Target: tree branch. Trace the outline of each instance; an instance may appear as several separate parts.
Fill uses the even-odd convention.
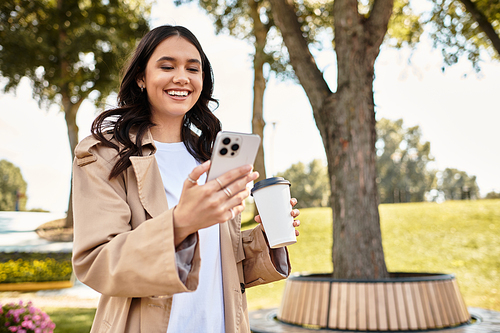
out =
[[[500,57],[500,37],[495,30],[487,18],[476,6],[471,0],[459,0],[465,5],[466,9],[473,17],[490,40],[493,46],[497,52]]]
[[[272,8],[273,19],[280,30],[289,53],[291,63],[298,78],[308,97],[314,112],[320,109],[325,99],[331,92],[324,78],[322,73],[318,68],[312,55],[309,50],[307,42],[303,36],[297,18],[292,0],[270,0]]]
[[[372,47],[372,51],[377,53],[370,55],[375,59],[378,55],[380,46],[382,43],[387,32],[389,21],[392,14],[394,4],[394,0],[375,0],[372,7],[369,18],[365,23],[365,30],[369,39],[367,42]]]

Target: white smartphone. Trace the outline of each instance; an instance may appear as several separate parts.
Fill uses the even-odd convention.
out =
[[[259,135],[234,132],[222,131],[217,134],[215,141],[211,158],[211,165],[207,175],[207,182],[220,176],[230,170],[248,164],[253,165],[258,151],[261,139]]]

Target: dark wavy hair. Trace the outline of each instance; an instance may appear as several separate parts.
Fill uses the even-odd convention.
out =
[[[204,76],[202,92],[196,104],[186,113],[181,131],[181,138],[190,154],[201,163],[210,159],[213,143],[217,134],[221,129],[220,121],[212,112],[208,106],[211,101],[218,107],[218,102],[212,97],[213,91],[213,74],[211,65],[197,38],[186,27],[165,25],[156,28],[148,32],[141,40],[131,58],[124,72],[118,95],[118,107],[103,112],[94,120],[91,130],[92,135],[106,146],[113,148],[118,151],[119,159],[110,173],[109,179],[115,178],[131,165],[130,156],[142,156],[142,139],[147,130],[155,125],[151,119],[151,111],[146,92],[141,92],[136,80],[143,75],[147,64],[156,47],[167,38],[174,36],[182,37],[195,46],[200,54]],[[198,136],[192,129],[193,124],[200,132]],[[134,142],[130,136],[131,131],[136,137]]]

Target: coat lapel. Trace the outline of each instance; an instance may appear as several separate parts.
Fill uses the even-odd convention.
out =
[[[161,175],[159,171],[156,159],[154,155],[147,156],[141,157],[134,156],[130,158],[137,181],[139,196],[142,205],[151,217],[155,217],[168,210],[168,205],[166,196],[163,185],[159,186],[157,185],[162,183]]]
[[[137,181],[139,196],[142,205],[151,217],[155,217],[168,210],[168,204],[157,162],[154,153],[156,150],[152,136],[150,131],[147,131],[143,138],[143,154],[147,156],[131,156],[130,159]],[[135,135],[131,135],[131,140],[135,142]],[[152,150],[148,148],[152,146]],[[161,183],[161,187],[157,185]]]

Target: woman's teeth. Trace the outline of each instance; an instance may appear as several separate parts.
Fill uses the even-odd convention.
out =
[[[188,91],[167,91],[168,94],[172,96],[179,96],[184,97],[188,95],[189,94]]]

